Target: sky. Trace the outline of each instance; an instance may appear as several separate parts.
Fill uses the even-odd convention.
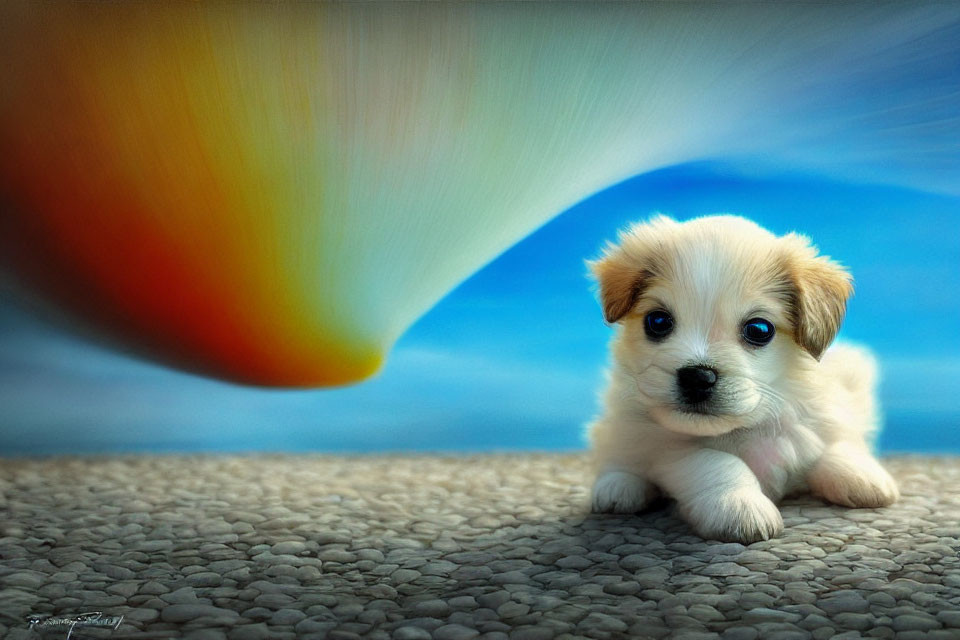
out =
[[[37,455],[58,453],[295,451],[300,452],[571,450],[584,448],[584,428],[597,410],[612,329],[605,325],[584,265],[621,227],[659,212],[681,219],[716,213],[742,214],[777,233],[800,231],[853,272],[857,285],[840,338],[874,348],[882,368],[881,398],[886,424],[877,444],[882,452],[960,452],[960,198],[900,188],[833,181],[813,174],[761,172],[748,163],[703,162],[677,166],[628,179],[578,203],[500,255],[447,295],[400,338],[380,373],[366,382],[343,388],[292,391],[252,388],[183,373],[100,346],[64,332],[35,315],[7,289],[0,294],[0,455]]]

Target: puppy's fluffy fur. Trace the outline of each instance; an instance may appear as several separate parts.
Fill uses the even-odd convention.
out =
[[[839,265],[819,255],[806,238],[792,233],[779,238],[746,219],[732,216],[711,216],[680,223],[665,217],[631,227],[590,266],[597,280],[606,321],[618,324],[612,347],[613,362],[603,413],[589,428],[598,472],[591,497],[594,512],[640,512],[660,490],[676,500],[681,515],[705,538],[748,542],[778,536],[784,525],[776,503],[787,494],[809,490],[831,502],[850,507],[881,507],[898,500],[898,489],[893,479],[870,453],[869,439],[877,424],[874,394],[876,364],[867,351],[847,345],[828,347],[838,332],[852,288],[850,275]],[[716,374],[708,399],[690,404],[679,387],[678,369],[703,366]],[[754,346],[744,336],[744,323],[759,317],[775,327],[774,338],[765,346]],[[670,314],[673,330],[664,338],[647,336],[646,316],[653,311]]]

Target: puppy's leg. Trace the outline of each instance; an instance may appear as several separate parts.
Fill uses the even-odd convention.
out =
[[[596,513],[635,513],[640,511],[652,501],[658,493],[656,487],[639,475],[609,467],[598,474],[593,486],[591,504],[592,511]]]
[[[832,503],[854,508],[859,507],[871,508],[887,506],[899,500],[899,491],[895,481],[864,446],[846,442],[838,442],[830,445],[808,475],[807,481],[813,494],[821,497]]]
[[[783,530],[783,520],[778,508],[763,492],[755,475],[741,459],[731,454],[711,449],[695,449],[665,461],[658,468],[654,479],[659,482],[666,492],[676,498],[680,512],[694,529],[704,538],[748,543],[777,536]]]

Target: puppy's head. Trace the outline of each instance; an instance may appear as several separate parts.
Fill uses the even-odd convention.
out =
[[[658,423],[673,431],[699,436],[716,435],[774,418],[789,398],[791,383],[812,359],[819,359],[839,329],[852,288],[849,274],[841,266],[818,254],[806,238],[792,233],[779,238],[745,219],[732,216],[712,216],[679,223],[663,216],[620,233],[619,245],[610,244],[601,258],[589,264],[598,282],[606,321],[622,325],[613,353],[620,372],[633,380],[637,396]]]

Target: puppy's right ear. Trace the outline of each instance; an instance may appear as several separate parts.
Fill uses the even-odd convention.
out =
[[[644,289],[646,280],[650,277],[650,273],[620,247],[610,243],[601,258],[587,263],[599,286],[601,303],[606,322],[612,324],[617,322],[632,309]]]
[[[647,222],[638,223],[618,235],[619,244],[608,243],[601,258],[586,263],[599,285],[601,302],[606,322],[614,324],[630,312],[656,273],[660,277],[668,271],[661,258],[667,244],[665,240],[679,224],[671,218],[663,215],[656,215]]]

